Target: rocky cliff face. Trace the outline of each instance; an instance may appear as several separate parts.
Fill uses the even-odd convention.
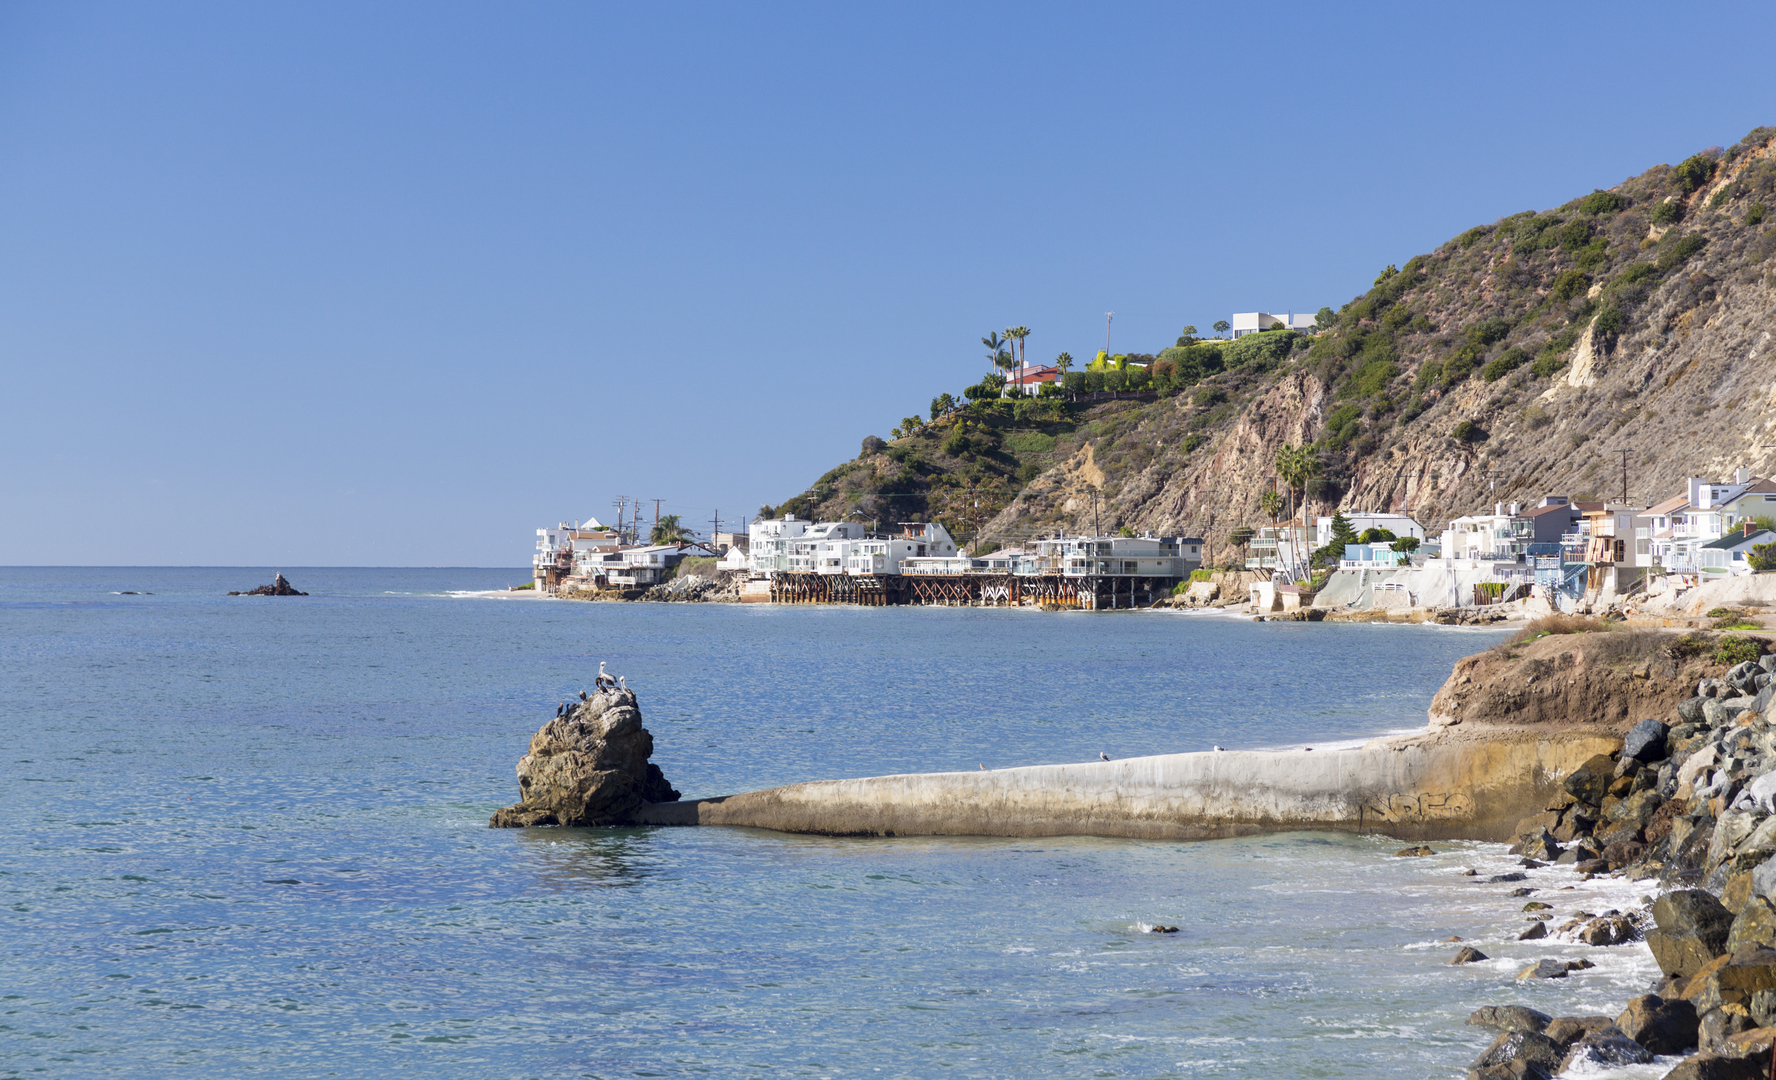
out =
[[[493,814],[491,827],[522,827],[540,825],[594,826],[631,823],[644,803],[676,801],[679,797],[657,766],[648,761],[653,749],[652,735],[644,728],[633,691],[605,690],[579,702],[544,725],[531,740],[528,751],[517,764],[521,802]]]
[[[1709,151],[1547,211],[1517,214],[1473,229],[1384,273],[1321,334],[1296,336],[1291,348],[1233,369],[1180,374],[1160,387],[1158,398],[1055,406],[978,402],[890,445],[871,439],[859,459],[835,469],[785,507],[806,516],[932,516],[963,536],[1008,543],[1057,526],[1203,534],[1211,528],[1267,522],[1258,500],[1273,485],[1319,514],[1336,508],[1410,512],[1428,524],[1511,500],[1530,502],[1549,492],[1596,499],[1622,496],[1624,459],[1630,498],[1662,498],[1690,475],[1725,477],[1737,466],[1776,473],[1776,236],[1776,164],[1767,127],[1725,151]],[[1277,482],[1276,454],[1284,443],[1309,446],[1316,473],[1294,489]]]

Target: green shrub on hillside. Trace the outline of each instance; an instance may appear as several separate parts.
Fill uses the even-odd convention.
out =
[[[1529,355],[1520,348],[1510,347],[1490,362],[1482,369],[1482,378],[1487,382],[1494,382],[1530,361]]]
[[[1296,335],[1290,332],[1267,334],[1248,334],[1226,346],[1221,352],[1221,358],[1227,371],[1249,368],[1262,371],[1275,366],[1292,349]]]
[[[1559,244],[1564,250],[1575,252],[1585,247],[1591,240],[1593,229],[1593,223],[1588,217],[1575,217],[1559,229]]]
[[[1673,172],[1673,180],[1683,193],[1688,194],[1697,190],[1709,181],[1714,174],[1717,163],[1713,158],[1702,154],[1698,154],[1684,160]]]
[[[1549,378],[1567,366],[1568,361],[1563,354],[1544,352],[1538,356],[1531,366],[1531,373],[1538,378]]]
[[[1399,366],[1385,356],[1377,356],[1364,365],[1357,374],[1352,384],[1356,392],[1363,397],[1375,397],[1383,393],[1399,373]]]
[[[1627,318],[1621,309],[1612,305],[1600,312],[1593,323],[1594,339],[1608,349],[1613,347],[1620,334],[1626,328]]]
[[[1590,270],[1607,262],[1609,258],[1608,249],[1608,240],[1604,237],[1598,237],[1575,257],[1575,265],[1582,270]]]
[[[1353,403],[1347,403],[1340,406],[1328,415],[1325,422],[1327,435],[1332,438],[1347,439],[1355,436],[1358,429],[1362,411],[1361,407]]]
[[[1581,213],[1593,215],[1613,214],[1625,208],[1627,204],[1623,197],[1613,192],[1605,191],[1596,191],[1580,200],[1579,209]]]
[[[1762,203],[1753,203],[1747,208],[1744,218],[1744,225],[1749,226],[1756,226],[1762,222],[1766,215],[1766,206]]]
[[[1694,233],[1681,237],[1658,258],[1657,267],[1660,271],[1668,272],[1687,261],[1706,246],[1707,239]]]
[[[1469,420],[1464,419],[1456,424],[1451,432],[1451,436],[1457,440],[1466,443],[1480,441],[1486,438],[1486,432],[1478,425]]]
[[[1564,303],[1585,292],[1590,284],[1588,276],[1580,269],[1572,269],[1559,274],[1551,284],[1550,295],[1558,302]]]
[[[1649,216],[1654,224],[1674,224],[1682,219],[1684,211],[1683,205],[1679,200],[1671,199],[1657,203]]]

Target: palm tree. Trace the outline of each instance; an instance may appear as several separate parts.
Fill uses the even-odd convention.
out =
[[[1260,499],[1260,506],[1262,510],[1270,519],[1273,525],[1276,523],[1283,504],[1282,495],[1272,487],[1264,492]]]
[[[1073,363],[1073,359],[1069,353],[1064,351],[1057,356],[1055,363],[1055,367],[1063,376],[1072,370]]]
[[[1278,477],[1289,488],[1290,498],[1290,518],[1294,518],[1294,491],[1306,480],[1302,471],[1305,467],[1306,449],[1289,443],[1284,443],[1278,449],[1275,456],[1275,465]]]
[[[1002,355],[1001,350],[1006,343],[996,331],[981,339],[981,343],[987,347],[989,363],[998,366],[998,358]]]
[[[1026,361],[1024,347],[1024,342],[1031,332],[1028,327],[1020,326],[1006,329],[1005,337],[1013,344],[1016,354],[1018,364],[1023,365]]]
[[[679,543],[687,541],[679,515],[666,515],[656,521],[649,534],[650,543],[654,545],[662,545]]]

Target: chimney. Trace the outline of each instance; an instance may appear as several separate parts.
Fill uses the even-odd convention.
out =
[[[1746,484],[1750,483],[1751,477],[1751,472],[1749,468],[1745,467],[1735,469],[1734,478],[1734,484]]]
[[[1502,516],[1504,512],[1504,503],[1495,503],[1494,512],[1494,516]]]
[[[1517,502],[1513,502],[1509,504],[1509,511],[1512,516],[1518,516],[1520,512],[1520,504]]]

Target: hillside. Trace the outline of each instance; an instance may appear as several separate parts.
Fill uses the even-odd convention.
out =
[[[884,521],[936,518],[962,537],[1004,543],[1054,529],[1122,528],[1193,534],[1270,521],[1259,500],[1273,486],[1312,507],[1408,511],[1430,526],[1496,501],[1531,500],[1549,491],[1591,498],[1620,497],[1625,450],[1630,498],[1658,498],[1690,475],[1724,476],[1743,464],[1766,476],[1776,469],[1776,309],[1776,218],[1765,218],[1776,197],[1776,128],[1759,128],[1731,148],[1710,150],[1544,212],[1527,211],[1466,231],[1434,250],[1389,267],[1320,334],[1255,334],[1220,348],[1181,339],[1135,376],[1157,399],[975,401],[891,442],[868,438],[859,457],[836,468],[775,511]],[[1308,447],[1309,473],[1293,490],[1277,482],[1277,451],[1286,444]],[[1096,385],[1075,371],[1069,385]]]

